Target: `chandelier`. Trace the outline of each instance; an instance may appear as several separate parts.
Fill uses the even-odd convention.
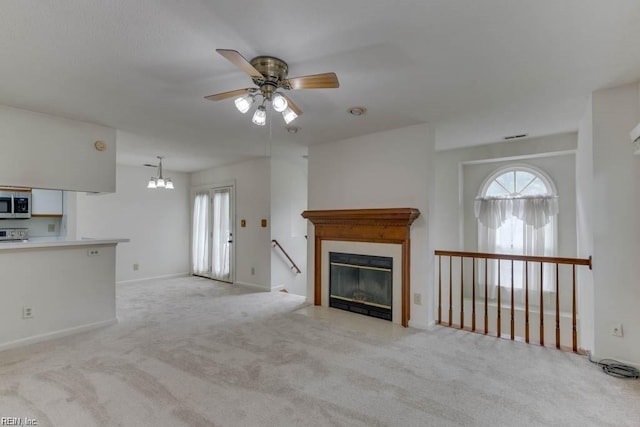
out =
[[[273,86],[269,85],[265,85],[260,90],[252,88],[251,93],[242,96],[235,99],[235,106],[241,113],[246,114],[251,108],[259,96],[262,100],[252,116],[252,121],[255,125],[262,126],[266,125],[267,107],[270,104],[274,111],[281,113],[286,124],[290,123],[298,116],[290,106],[285,96],[275,90]]]
[[[159,160],[158,169],[158,177],[151,177],[148,183],[147,188],[154,189],[158,188],[171,189],[175,189],[171,178],[163,178],[162,163],[163,156],[156,156]]]

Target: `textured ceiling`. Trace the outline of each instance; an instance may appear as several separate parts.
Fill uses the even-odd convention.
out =
[[[159,154],[167,155],[166,169],[191,171],[268,153],[268,144],[309,145],[421,123],[434,125],[438,149],[497,141],[509,134],[527,133],[533,136],[575,130],[592,90],[640,79],[640,2],[636,0],[542,0],[412,1],[390,2],[359,0],[292,1],[122,0],[62,0],[51,2],[3,0],[0,16],[0,104],[108,125],[120,129],[118,160],[129,165],[150,162]],[[339,89],[292,91],[287,94],[305,111],[293,124],[302,128],[298,135],[287,134],[280,116],[274,116],[271,125],[259,129],[233,107],[233,100],[214,102],[203,100],[204,95],[250,86],[250,78],[214,52],[216,48],[237,49],[248,59],[260,55],[274,55],[290,63],[290,76],[336,71],[341,85]],[[359,119],[346,114],[347,107],[363,104],[370,111]]]

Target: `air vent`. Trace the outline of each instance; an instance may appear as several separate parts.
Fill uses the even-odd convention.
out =
[[[519,139],[524,138],[528,136],[528,134],[519,134],[517,135],[507,136],[502,139],[507,140]]]

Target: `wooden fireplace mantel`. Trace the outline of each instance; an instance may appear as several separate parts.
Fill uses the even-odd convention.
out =
[[[315,237],[314,246],[315,250],[314,265],[314,305],[321,305],[321,291],[322,258],[321,249],[323,240],[350,241],[378,243],[389,243],[402,245],[402,303],[401,324],[407,328],[410,315],[410,227],[413,222],[420,214],[419,210],[412,208],[388,208],[382,209],[317,210],[305,211],[301,215],[315,225]]]

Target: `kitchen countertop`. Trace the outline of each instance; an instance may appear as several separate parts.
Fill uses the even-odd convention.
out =
[[[10,249],[23,249],[36,248],[59,247],[85,246],[124,243],[131,241],[125,238],[92,238],[68,239],[65,237],[33,237],[28,240],[12,241],[0,241],[0,251]]]

